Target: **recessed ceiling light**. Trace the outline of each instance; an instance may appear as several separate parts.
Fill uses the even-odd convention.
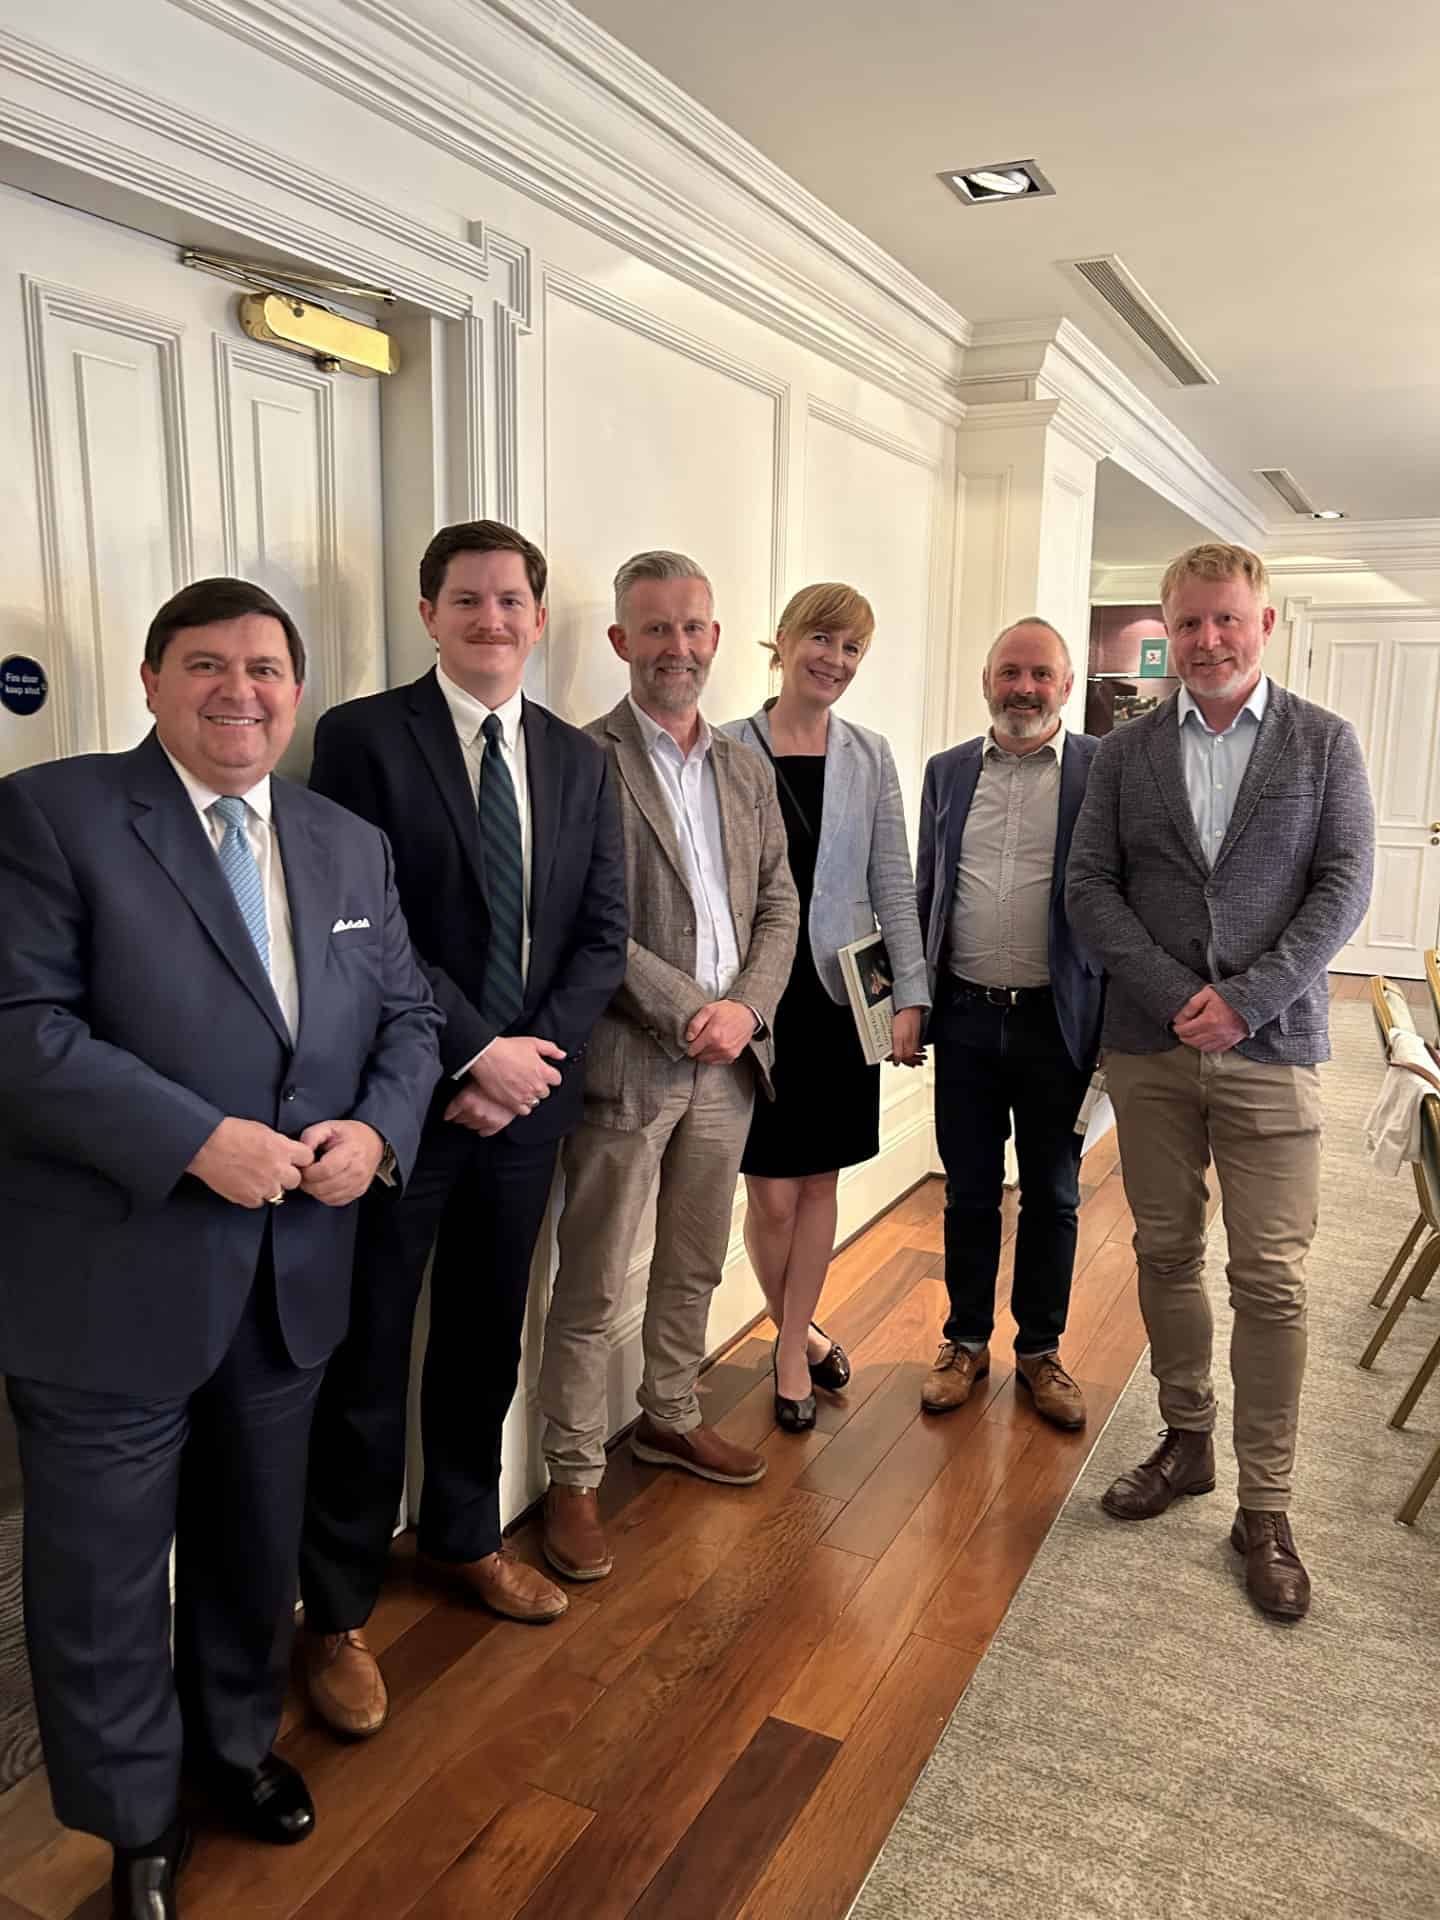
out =
[[[938,176],[967,206],[1053,194],[1055,190],[1033,160],[1020,160],[945,171]]]
[[[1317,520],[1340,520],[1346,517],[1345,512],[1338,510],[1314,510],[1312,517]]]

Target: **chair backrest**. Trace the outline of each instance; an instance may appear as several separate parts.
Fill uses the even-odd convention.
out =
[[[1413,1169],[1420,1208],[1431,1230],[1440,1233],[1440,1096],[1432,1093],[1424,1098],[1421,1108],[1421,1156]],[[1414,1031],[1414,1022],[1403,990],[1384,976],[1373,976],[1369,981],[1372,1012],[1375,1019],[1382,1053],[1388,1064],[1390,1035],[1397,1029]],[[1440,984],[1440,969],[1431,990],[1433,995]],[[1427,955],[1427,978],[1431,977],[1430,961],[1433,955]]]
[[[1440,950],[1432,948],[1426,951],[1424,957],[1425,974],[1433,1013],[1435,1018],[1437,1034],[1440,1034]]]

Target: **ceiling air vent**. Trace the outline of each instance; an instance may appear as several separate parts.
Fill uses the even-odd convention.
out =
[[[1143,290],[1116,254],[1067,261],[1059,264],[1080,277],[1105,303],[1150,355],[1181,386],[1217,384],[1216,376],[1185,343],[1159,308]]]
[[[1314,504],[1291,473],[1285,469],[1254,469],[1254,473],[1268,484],[1294,513],[1312,518],[1316,512]]]

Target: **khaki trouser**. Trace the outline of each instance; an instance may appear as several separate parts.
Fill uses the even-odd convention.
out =
[[[754,1072],[745,1057],[730,1066],[677,1064],[660,1114],[646,1126],[628,1131],[582,1122],[562,1149],[567,1194],[559,1227],[559,1266],[547,1321],[539,1388],[544,1450],[552,1481],[575,1487],[597,1487],[604,1474],[612,1332],[639,1228],[658,1175],[654,1242],[643,1327],[644,1372],[637,1399],[655,1423],[685,1433],[702,1423],[695,1383],[705,1352],[709,1304],[728,1250],[736,1185],[754,1099]]]
[[[1322,1108],[1316,1068],[1254,1062],[1233,1051],[1210,1055],[1179,1046],[1154,1055],[1107,1052],[1104,1062],[1116,1114],[1124,1187],[1136,1228],[1140,1303],[1148,1334],[1162,1417],[1170,1428],[1212,1430],[1216,1413],[1212,1376],[1212,1317],[1203,1281],[1207,1164],[1215,1162],[1229,1247],[1228,1275],[1233,1316],[1231,1350],[1239,1503],[1252,1510],[1288,1509],[1306,1351],[1305,1258],[1317,1224]]]

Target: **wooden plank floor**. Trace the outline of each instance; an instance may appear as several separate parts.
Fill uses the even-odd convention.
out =
[[[706,1416],[767,1455],[769,1475],[752,1490],[721,1489],[614,1453],[603,1494],[617,1557],[610,1580],[573,1589],[570,1613],[546,1629],[499,1622],[413,1580],[410,1542],[402,1538],[372,1630],[394,1701],[390,1724],[374,1742],[342,1747],[292,1701],[280,1747],[305,1773],[318,1803],[317,1833],[299,1849],[263,1849],[218,1830],[203,1832],[181,1887],[185,1920],[401,1920],[669,1920],[820,1920],[844,1914],[1142,1349],[1126,1209],[1112,1133],[1086,1158],[1079,1259],[1065,1359],[1088,1395],[1089,1434],[1064,1436],[1015,1398],[1003,1318],[991,1376],[970,1406],[940,1421],[920,1417],[917,1396],[943,1321],[940,1182],[919,1187],[835,1259],[822,1317],[853,1355],[851,1389],[823,1404],[815,1433],[789,1436],[773,1427],[768,1328],[746,1337],[704,1376]],[[56,1827],[40,1774],[0,1798],[0,1920],[102,1920],[108,1855],[99,1843]],[[1015,1200],[1008,1196],[1001,1294],[1007,1299]],[[525,1558],[538,1556],[533,1525],[514,1536]]]

